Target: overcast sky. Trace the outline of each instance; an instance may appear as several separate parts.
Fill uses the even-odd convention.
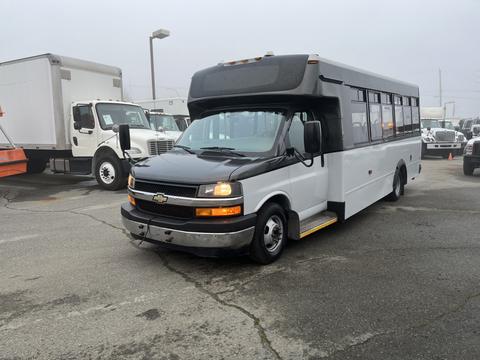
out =
[[[171,37],[154,42],[157,88],[157,97],[172,97],[187,94],[190,78],[195,71],[222,61],[259,56],[270,50],[276,54],[299,53],[316,53],[323,57],[420,85],[422,106],[438,106],[438,68],[443,70],[444,101],[456,101],[456,116],[480,116],[480,0],[405,0],[397,1],[375,0],[338,0],[334,1],[312,0],[254,0],[228,1],[206,0],[135,1],[103,0],[0,0],[0,62],[13,59],[49,52],[117,66],[123,69],[125,93],[133,100],[151,98],[149,68],[148,36],[154,30],[165,28],[171,30]]]

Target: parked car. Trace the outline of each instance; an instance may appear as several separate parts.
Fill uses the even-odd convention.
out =
[[[463,170],[465,175],[473,175],[474,169],[480,167],[480,135],[469,140],[465,148],[463,160]]]
[[[469,140],[473,137],[472,128],[475,125],[480,125],[480,119],[478,118],[475,119],[467,119],[463,122],[461,130],[462,132],[465,136],[467,140]]]

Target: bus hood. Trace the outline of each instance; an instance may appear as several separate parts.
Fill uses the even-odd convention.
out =
[[[227,157],[220,154],[218,156],[210,152],[208,156],[199,154],[190,154],[181,149],[175,149],[166,153],[145,160],[132,167],[131,172],[135,178],[152,181],[186,184],[205,184],[231,180],[231,174],[236,170],[246,165],[259,162],[259,158],[239,157]]]

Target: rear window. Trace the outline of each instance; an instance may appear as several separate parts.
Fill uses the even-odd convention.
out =
[[[308,56],[306,55],[289,55],[291,56],[271,57],[267,57],[257,62],[245,64],[233,65],[220,65],[198,72],[193,76],[191,86],[191,96],[197,98],[214,96],[288,90],[298,87],[303,79]]]

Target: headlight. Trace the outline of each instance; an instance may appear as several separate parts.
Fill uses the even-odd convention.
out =
[[[241,183],[237,182],[220,182],[216,184],[202,185],[200,186],[198,192],[198,197],[233,197],[242,195],[242,190]]]
[[[128,187],[133,189],[135,186],[135,178],[131,175],[129,175],[128,180]]]
[[[132,147],[130,150],[126,150],[126,152],[130,155],[135,155],[140,154],[142,153],[141,149],[136,147]]]
[[[471,144],[467,144],[469,145],[466,145],[464,152],[465,155],[472,155],[473,151],[473,145]]]

